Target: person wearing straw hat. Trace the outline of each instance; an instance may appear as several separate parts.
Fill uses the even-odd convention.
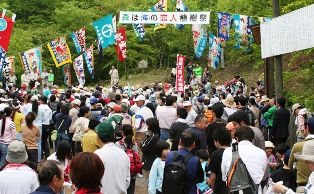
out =
[[[298,185],[297,191],[302,191],[303,193],[304,188],[308,181],[308,177],[310,176],[310,170],[308,166],[306,165],[305,161],[301,160],[296,160],[293,153],[302,152],[304,145],[306,142],[311,140],[314,139],[314,118],[311,118],[307,121],[307,125],[305,126],[305,130],[304,132],[306,136],[305,140],[295,143],[291,151],[289,162],[289,164],[288,165],[291,170],[296,170],[297,172],[297,179],[296,181]],[[295,164],[295,169],[294,167]]]
[[[15,140],[10,143],[8,147],[8,151],[6,157],[7,164],[4,168],[0,173],[0,193],[20,193],[18,194],[26,193],[30,193],[36,190],[38,186],[37,176],[35,171],[25,164],[27,162],[28,154],[27,156],[26,145],[21,141]]]
[[[233,114],[235,111],[236,113],[235,106],[236,108],[236,103],[234,102],[234,98],[232,96],[228,96],[227,98],[221,101],[225,106],[224,108],[224,112],[222,118],[224,120],[227,122],[229,116]]]
[[[314,140],[310,140],[305,143],[302,150],[302,155],[300,152],[296,153],[294,153],[294,157],[298,160],[300,160],[305,161],[305,162],[311,171],[311,173],[310,175],[307,183],[302,191],[297,188],[296,192],[295,192],[291,189],[279,183],[272,183],[273,189],[274,192],[287,194],[304,193],[309,194],[313,194],[314,192],[314,146]]]

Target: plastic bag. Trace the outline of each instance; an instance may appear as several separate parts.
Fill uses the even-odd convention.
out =
[[[271,178],[269,179],[268,188],[265,194],[279,194],[281,193],[276,193],[273,191],[272,180]],[[281,181],[277,183],[283,184],[283,182]]]

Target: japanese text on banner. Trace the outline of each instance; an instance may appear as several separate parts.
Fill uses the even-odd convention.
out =
[[[184,68],[185,60],[185,56],[181,55],[178,54],[177,56],[177,60],[176,77],[176,89],[177,89],[179,93],[184,93]]]

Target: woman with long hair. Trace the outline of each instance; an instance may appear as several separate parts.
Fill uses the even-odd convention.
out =
[[[68,175],[69,165],[69,159],[71,158],[72,154],[72,149],[71,145],[67,142],[63,142],[65,141],[61,142],[56,152],[55,152],[46,159],[49,160],[54,160],[60,162],[62,169],[65,173],[65,177],[66,176]],[[65,181],[63,184],[64,187],[70,188],[73,185],[66,180]],[[61,194],[64,194],[64,188],[63,191],[59,193]]]
[[[10,107],[6,107],[1,114],[2,115],[2,119],[0,121],[1,130],[0,133],[0,170],[4,164],[5,164],[6,160],[7,151],[9,143],[11,143],[16,137],[16,128],[14,123],[10,117],[12,116],[12,110]]]
[[[39,127],[40,133],[40,137],[37,141],[38,145],[38,161],[40,162],[42,158],[42,148],[41,144],[42,134],[42,123],[45,119],[45,112],[43,108],[39,106],[39,104],[38,100],[39,100],[37,95],[33,95],[30,100],[30,101],[32,104],[28,109],[27,111],[28,113],[31,112],[35,113],[36,117],[34,121],[34,125],[37,125]]]
[[[23,139],[23,142],[26,144],[27,148],[28,160],[34,163],[35,164],[35,168],[37,171],[38,152],[38,144],[37,142],[40,137],[40,130],[38,126],[34,125],[34,121],[36,117],[36,114],[32,112],[29,112],[25,119],[26,121],[26,123],[21,125],[21,131]]]
[[[20,109],[21,105],[17,102],[13,102],[12,105],[12,111],[13,111],[11,119],[12,119],[16,127],[16,139],[21,141],[22,139],[22,135],[20,131],[21,131],[21,125],[25,123],[25,117],[20,111]]]
[[[101,159],[100,159],[98,155],[92,152],[81,152],[77,154],[76,154],[72,160],[71,162],[70,171],[70,175],[72,183],[76,186],[76,191],[73,193],[80,194],[85,194],[90,193],[97,194],[101,194],[101,180],[103,176],[105,168],[103,163]]]
[[[124,150],[125,151],[128,147],[128,149],[132,149],[134,152],[138,153],[138,148],[137,143],[131,138],[134,136],[134,132],[131,124],[124,124],[121,129],[123,138],[122,140],[116,142],[115,145],[120,148]],[[134,194],[135,188],[136,175],[131,177],[131,180],[129,188],[127,190],[127,194]]]

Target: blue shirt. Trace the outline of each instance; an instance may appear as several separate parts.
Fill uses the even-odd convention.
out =
[[[200,161],[197,156],[193,156],[187,161],[186,166],[186,167],[188,171],[188,185],[190,189],[189,194],[195,194],[197,190],[196,185],[196,183],[203,182],[204,178],[204,176]],[[181,161],[189,154],[191,154],[191,153],[188,149],[184,148],[180,148],[182,149],[178,150],[178,160]],[[165,163],[165,167],[171,163],[173,162],[173,151],[172,151],[167,154]]]
[[[29,194],[55,194],[54,190],[52,188],[47,185],[43,186],[40,186],[33,192]]]
[[[205,132],[204,132],[198,128],[194,127],[192,127],[187,129],[184,131],[188,130],[193,131],[195,134],[196,139],[195,140],[195,146],[191,151],[191,152],[194,156],[196,152],[201,149],[207,149],[207,141],[206,137]]]

